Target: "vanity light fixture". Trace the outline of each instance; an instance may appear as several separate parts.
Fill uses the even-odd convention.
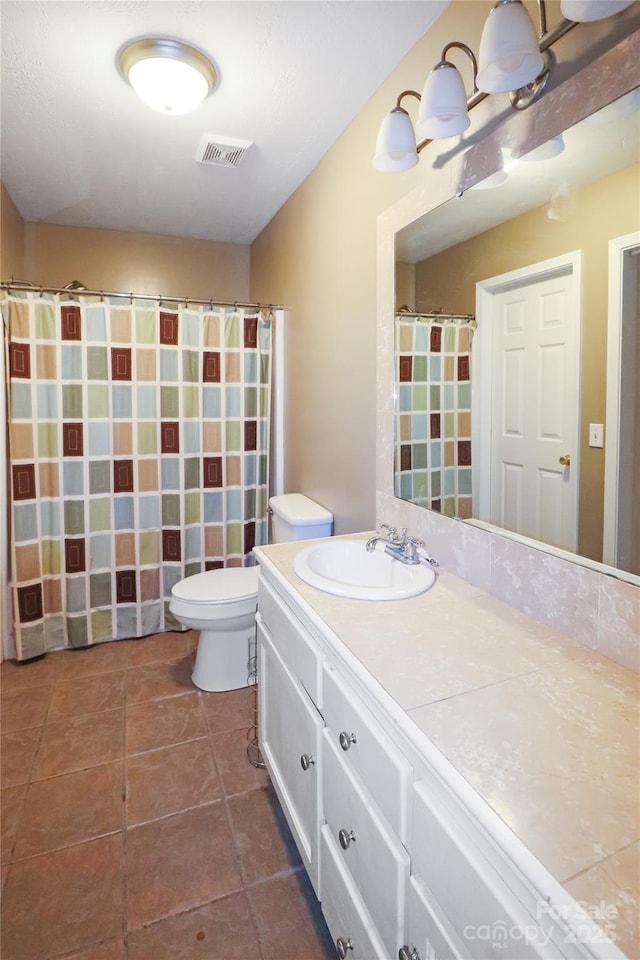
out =
[[[119,51],[116,61],[120,73],[145,103],[158,112],[177,115],[193,111],[211,92],[217,80],[217,73],[213,64],[204,53],[192,46],[177,39],[150,37],[136,40],[126,44]]]
[[[521,0],[497,0],[485,23],[481,37],[478,60],[466,44],[454,40],[445,46],[440,60],[428,76],[422,95],[413,90],[405,90],[398,96],[395,107],[383,121],[378,134],[373,164],[376,169],[385,172],[401,172],[417,165],[419,154],[432,140],[456,136],[464,132],[470,124],[469,111],[489,95],[495,93],[508,93],[512,108],[524,110],[543,95],[553,64],[551,47],[579,23],[611,16],[630,6],[633,0],[562,0],[561,7],[564,17],[554,28],[547,30],[545,0],[538,0],[539,26],[538,34]],[[462,77],[447,55],[452,48],[462,49],[473,63],[473,91],[467,97]],[[416,127],[401,102],[407,97],[415,97],[420,103]]]

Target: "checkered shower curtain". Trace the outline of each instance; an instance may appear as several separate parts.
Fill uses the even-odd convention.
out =
[[[180,579],[207,569],[251,563],[252,546],[266,542],[269,459],[272,322],[270,315],[233,308],[114,298],[13,291],[0,294],[6,331],[10,481],[11,570],[17,657],[24,660],[62,646],[81,647],[112,639],[131,638],[180,627],[168,610],[171,588]]]
[[[399,313],[395,322],[397,397],[395,455],[395,495],[451,517],[469,518],[472,514],[471,488],[471,413],[470,350],[476,320],[467,318],[440,321],[432,316],[408,315]]]

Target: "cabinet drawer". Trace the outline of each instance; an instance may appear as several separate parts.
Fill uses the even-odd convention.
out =
[[[268,629],[274,646],[290,670],[300,681],[316,704],[320,707],[321,673],[323,655],[317,645],[284,603],[263,580],[262,576],[259,581],[258,598],[258,611]]]
[[[324,825],[321,831],[320,848],[322,911],[335,943],[344,942],[349,960],[388,960],[388,953],[379,938],[374,925],[342,862],[340,850],[333,840],[328,827]]]
[[[340,749],[334,745],[326,728],[323,732],[323,808],[328,827],[339,848],[343,863],[349,872],[376,926],[382,940],[390,956],[396,956],[399,947],[404,910],[405,886],[409,870],[409,858],[405,849],[345,765]]]
[[[414,805],[411,846],[412,856],[412,871],[428,891],[434,892],[439,907],[460,942],[466,945],[469,955],[480,960],[490,960],[507,957],[511,960],[558,957],[558,953],[534,919],[516,897],[498,872],[500,868],[491,864],[473,842],[472,828],[455,819],[440,798],[434,799],[425,780],[414,785]]]
[[[323,674],[323,713],[332,743],[337,747],[342,743],[340,750],[346,766],[356,774],[379,807],[394,831],[403,843],[407,841],[409,799],[412,777],[412,767],[391,739],[382,729],[369,710],[341,679],[333,667],[325,663]]]

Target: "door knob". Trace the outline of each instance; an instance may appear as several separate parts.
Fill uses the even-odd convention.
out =
[[[313,765],[315,765],[315,758],[307,754],[302,754],[300,758],[300,763],[303,771],[307,771]]]
[[[570,454],[566,454],[559,457],[559,463],[564,466],[569,466],[571,462],[571,456]]]

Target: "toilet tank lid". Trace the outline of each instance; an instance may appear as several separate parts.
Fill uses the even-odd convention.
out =
[[[305,495],[296,493],[273,496],[269,499],[269,504],[273,512],[293,526],[300,525],[319,525],[333,522],[333,514]]]
[[[258,586],[259,566],[250,567],[215,569],[187,577],[172,587],[172,594],[175,598],[192,602],[200,602],[205,603],[214,601],[222,603],[249,598],[257,594]]]

